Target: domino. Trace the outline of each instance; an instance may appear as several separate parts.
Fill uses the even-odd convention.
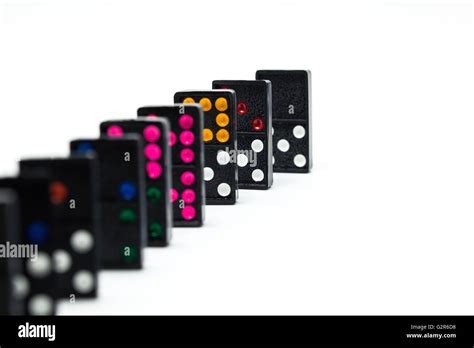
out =
[[[22,266],[21,259],[9,256],[10,244],[17,245],[20,243],[20,225],[18,196],[14,191],[7,189],[0,189],[0,315],[20,315],[24,313],[24,305],[18,295],[15,291],[14,284],[25,279],[21,274]]]
[[[72,155],[79,155],[96,156],[99,162],[100,179],[99,184],[99,199],[101,207],[102,217],[101,222],[102,226],[101,241],[99,248],[101,266],[106,269],[142,269],[143,248],[146,244],[146,211],[144,185],[143,156],[140,150],[142,146],[140,137],[132,135],[127,135],[120,138],[80,139],[70,142],[70,147]]]
[[[108,121],[101,123],[100,128],[101,134],[113,138],[120,138],[125,134],[133,134],[142,138],[143,140],[140,150],[144,155],[145,161],[144,169],[146,174],[145,184],[146,190],[146,207],[148,226],[147,225],[148,246],[168,246],[171,240],[172,218],[172,208],[170,200],[171,178],[171,168],[169,142],[168,136],[169,132],[169,124],[167,120],[163,119],[152,119],[141,120],[135,119],[133,120]]]
[[[203,127],[203,114],[202,107],[198,104],[180,104],[171,106],[152,106],[139,108],[137,112],[139,117],[155,117],[166,118],[170,124],[169,142],[172,154],[172,180],[173,186],[171,190],[171,201],[173,205],[173,218],[174,226],[181,227],[199,227],[203,225],[204,218],[205,190],[203,177],[204,159],[204,144],[202,139]]]
[[[274,132],[273,137],[273,153],[274,157],[273,168],[273,172],[308,173],[312,167],[311,120],[311,76],[310,71],[300,70],[259,70],[256,74],[256,80],[270,80],[272,85],[273,125]]]
[[[193,104],[197,102],[202,106],[204,113],[204,123],[203,136],[205,156],[205,163],[204,174],[206,197],[206,204],[211,205],[232,205],[236,203],[238,196],[237,148],[236,123],[236,96],[234,91],[230,90],[209,90],[207,91],[189,91],[177,92],[174,96],[175,103]]]
[[[238,171],[238,185],[239,189],[254,189],[265,190],[271,188],[273,181],[272,148],[272,107],[271,82],[262,80],[255,81],[233,80],[218,80],[213,82],[212,87],[215,89],[231,89],[236,92],[237,102],[237,145],[239,153],[237,157]]]
[[[20,245],[23,251],[21,262],[21,276],[16,278],[14,292],[18,299],[24,303],[24,315],[54,315],[56,311],[56,276],[52,259],[52,242],[55,238],[52,227],[51,221],[49,181],[40,179],[4,178],[0,180],[0,188],[6,188],[14,191],[18,197],[19,201],[20,223]]]
[[[56,238],[51,242],[53,247],[52,253],[57,284],[57,297],[66,299],[85,298],[93,298],[97,296],[97,274],[99,267],[98,249],[99,239],[99,219],[98,164],[95,159],[84,157],[75,158],[37,159],[28,159],[20,161],[20,176],[24,178],[42,178],[48,180],[51,201],[52,229]]]

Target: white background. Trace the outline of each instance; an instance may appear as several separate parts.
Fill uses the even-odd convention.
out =
[[[126,272],[101,272],[100,299],[60,306],[63,314],[474,314],[474,160],[474,48],[473,1],[285,1],[280,0],[66,1],[45,1],[0,0],[0,153],[2,174],[14,174],[20,157],[66,153],[71,138],[98,135],[98,124],[105,119],[134,117],[137,106],[170,103],[176,90],[210,87],[213,79],[252,79],[256,69],[289,68],[313,70],[314,170],[310,175],[276,174],[274,186],[269,192],[242,191],[237,206],[207,207],[207,225],[200,229],[174,229],[174,244],[166,249],[146,249],[146,270]]]

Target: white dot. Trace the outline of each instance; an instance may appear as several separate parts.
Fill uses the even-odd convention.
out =
[[[28,279],[24,276],[24,275],[20,274],[19,275],[15,275],[12,280],[13,290],[13,294],[16,299],[24,299],[30,291],[30,287]]]
[[[71,236],[71,245],[74,251],[78,253],[83,254],[89,252],[92,248],[94,244],[94,240],[92,235],[89,231],[85,230],[76,230]]]
[[[298,167],[304,167],[306,164],[306,157],[303,155],[299,154],[294,157],[294,164]]]
[[[66,273],[71,267],[72,263],[72,259],[69,253],[64,250],[57,250],[53,252],[54,267],[56,272],[59,273]]]
[[[272,126],[272,135],[274,135],[274,128]]]
[[[225,165],[229,163],[230,161],[230,156],[228,152],[224,151],[219,151],[217,154],[217,162],[221,165]]]
[[[285,139],[282,139],[278,141],[277,146],[279,150],[283,152],[287,152],[289,150],[290,146],[289,142]]]
[[[94,287],[95,282],[93,274],[89,271],[88,271],[83,270],[76,273],[73,278],[73,287],[77,292],[82,293],[88,293],[92,291]]]
[[[264,175],[263,171],[259,169],[255,169],[252,173],[252,179],[256,182],[260,182],[264,179]]]
[[[223,197],[227,197],[231,192],[231,188],[229,184],[226,183],[222,183],[218,185],[217,190],[219,195]]]
[[[209,181],[213,179],[214,177],[214,173],[213,169],[209,167],[205,167],[204,170],[204,179],[205,181]]]
[[[300,139],[304,137],[306,132],[304,127],[300,125],[298,125],[293,128],[293,133],[294,137]]]
[[[275,164],[275,158],[276,157],[272,156],[272,164]]]
[[[51,273],[52,267],[52,263],[50,257],[47,253],[43,252],[39,252],[36,259],[29,259],[27,262],[26,267],[29,274],[37,278],[43,278],[47,276]]]
[[[32,315],[52,315],[54,306],[53,305],[53,300],[50,296],[43,294],[40,294],[33,296],[30,300],[28,304],[29,313]]]
[[[244,167],[248,164],[249,160],[247,156],[244,154],[239,154],[237,157],[237,163],[239,167]]]
[[[251,143],[251,147],[254,151],[258,153],[262,151],[264,149],[264,145],[262,141],[258,139],[256,139]]]

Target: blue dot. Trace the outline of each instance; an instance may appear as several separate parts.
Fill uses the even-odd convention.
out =
[[[93,144],[90,142],[85,141],[83,142],[78,143],[76,150],[77,152],[85,154],[92,152],[94,149]]]
[[[35,222],[34,222],[27,226],[27,230],[26,231],[27,235],[27,239],[30,243],[35,244],[42,245],[48,239],[50,231],[48,226],[46,223],[39,221]]]
[[[133,199],[137,196],[137,190],[136,185],[132,182],[122,182],[119,187],[120,195],[124,200],[129,201]]]

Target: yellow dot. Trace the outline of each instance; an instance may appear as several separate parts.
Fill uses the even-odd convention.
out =
[[[189,97],[188,97],[184,99],[183,102],[184,103],[195,103],[195,100],[193,98]]]
[[[203,131],[203,136],[204,142],[208,142],[212,140],[213,138],[213,134],[211,130],[207,128],[206,127]]]
[[[202,98],[199,102],[202,106],[204,110],[204,111],[208,111],[212,109],[212,104],[209,98]]]
[[[229,118],[227,114],[223,113],[219,113],[216,117],[216,122],[220,127],[224,127],[228,125],[229,123]]]
[[[219,111],[226,111],[228,108],[228,104],[226,99],[222,97],[221,97],[217,99],[215,103],[216,107]]]
[[[223,143],[228,141],[230,137],[228,130],[222,129],[216,133],[216,137],[219,142]]]

